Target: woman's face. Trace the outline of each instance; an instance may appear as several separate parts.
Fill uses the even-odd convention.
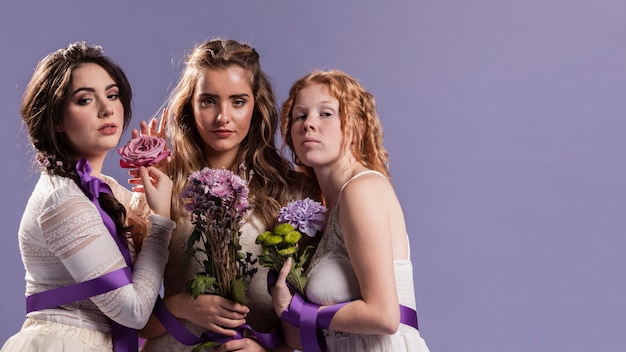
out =
[[[206,69],[198,79],[192,101],[193,114],[198,131],[203,141],[203,149],[209,166],[215,168],[232,168],[241,143],[247,135],[249,131],[254,108],[254,96],[248,78],[248,72],[236,65],[232,65],[225,69]]]
[[[108,151],[116,147],[123,131],[124,113],[124,108],[119,98],[119,86],[101,66],[93,63],[88,63],[75,68],[72,73],[72,83],[70,93],[65,106],[62,122],[55,127],[56,131],[65,134],[69,141],[77,158],[103,158]]]
[[[297,93],[292,110],[291,118],[292,122],[290,131],[295,153],[303,164],[314,168],[327,167],[340,167],[349,153],[344,146],[344,139],[339,112],[339,102],[329,94],[328,86],[314,83],[304,87]]]

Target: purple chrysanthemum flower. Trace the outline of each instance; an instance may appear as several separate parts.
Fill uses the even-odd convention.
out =
[[[322,204],[309,198],[305,198],[304,200],[299,200],[289,203],[287,206],[280,209],[278,218],[278,222],[283,223],[289,223],[301,232],[310,237],[315,237],[316,232],[323,230],[325,217],[324,214],[327,210]]]
[[[226,169],[217,169],[205,168],[201,170],[193,173],[189,177],[189,183],[179,196],[182,198],[187,198],[191,201],[185,204],[185,209],[191,212],[204,212],[217,203],[227,207],[233,207],[239,216],[249,209],[248,199],[249,190],[245,180]]]

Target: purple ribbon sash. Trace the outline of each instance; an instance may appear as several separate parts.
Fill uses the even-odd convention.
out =
[[[127,241],[125,237],[117,234],[116,226],[110,216],[102,209],[98,200],[100,193],[105,193],[113,195],[113,193],[109,186],[102,180],[96,177],[91,176],[92,167],[85,158],[78,161],[76,168],[80,179],[82,188],[86,195],[94,204],[98,210],[105,226],[115,241],[123,256],[128,267],[132,267],[130,252]]]
[[[132,280],[130,268],[124,267],[108,273],[94,279],[78,283],[72,285],[55,288],[47,291],[36,293],[27,297],[27,313],[31,312],[55,307],[105,293],[118,288],[132,283]]]
[[[188,346],[192,346],[204,342],[213,341],[222,344],[232,340],[244,338],[246,331],[251,332],[260,345],[267,349],[273,349],[279,346],[282,341],[282,338],[279,333],[264,333],[258,332],[253,329],[249,325],[245,324],[237,328],[235,336],[227,336],[216,333],[212,331],[207,331],[198,336],[187,329],[166,307],[161,297],[158,297],[153,312],[160,322],[173,337],[182,344]]]
[[[118,235],[116,227],[112,219],[101,207],[98,200],[100,193],[113,194],[109,186],[103,181],[96,177],[91,176],[92,168],[86,159],[81,159],[75,166],[81,182],[81,187],[86,196],[92,201],[98,210],[105,226],[114,239],[124,258],[127,266],[108,273],[96,278],[86,281],[37,293],[26,298],[27,313],[39,310],[52,308],[108,292],[132,283],[131,260],[128,244],[122,236]],[[138,336],[136,330],[111,321],[111,328],[113,340],[114,352],[136,352],[138,348]]]
[[[301,342],[305,352],[322,352],[326,351],[326,344],[320,329],[328,329],[332,319],[339,309],[348,303],[348,302],[327,306],[320,310],[320,306],[306,302],[296,291],[288,308],[281,314],[281,318],[300,329],[300,334]],[[413,327],[418,330],[417,312],[414,309],[400,304],[400,323]]]

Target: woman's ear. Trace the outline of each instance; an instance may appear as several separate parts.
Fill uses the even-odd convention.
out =
[[[57,123],[54,128],[55,132],[64,132],[63,124],[61,123]]]

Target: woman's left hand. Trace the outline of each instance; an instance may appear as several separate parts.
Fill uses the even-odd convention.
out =
[[[136,138],[140,135],[147,135],[154,136],[165,139],[166,137],[167,114],[167,110],[163,109],[160,121],[157,122],[157,118],[155,117],[151,118],[149,122],[142,120],[140,123],[140,130],[133,129],[131,133],[131,138]]]
[[[145,193],[149,208],[155,213],[170,219],[170,212],[171,196],[173,184],[172,180],[160,170],[153,166],[147,167],[142,166],[137,170],[139,178],[137,186],[133,187],[134,192],[139,190]],[[132,183],[137,182],[137,178],[132,180],[128,181]]]
[[[288,275],[292,265],[292,259],[290,256],[285,262],[282,267],[280,271],[275,285],[270,289],[271,293],[273,304],[276,314],[280,317],[283,311],[287,309],[293,297],[293,296],[286,282],[286,279]]]

